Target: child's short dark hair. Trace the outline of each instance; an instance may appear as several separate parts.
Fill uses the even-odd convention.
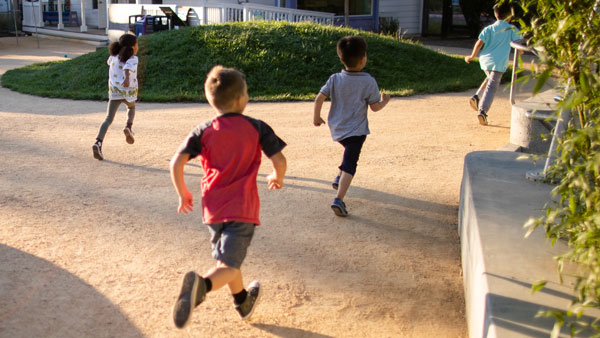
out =
[[[512,15],[512,6],[510,2],[508,1],[500,1],[500,2],[496,4],[493,8],[495,13],[500,20],[503,20],[507,18]]]
[[[109,51],[112,56],[118,56],[121,62],[126,62],[133,54],[133,48],[137,42],[137,37],[132,34],[127,33],[120,36],[119,41],[112,42],[109,47]]]
[[[349,68],[353,68],[357,66],[360,62],[365,55],[366,57],[367,44],[365,39],[361,37],[357,36],[345,36],[340,39],[337,44],[337,52],[340,59],[345,66]]]
[[[232,104],[234,100],[243,94],[246,87],[245,75],[241,72],[232,68],[228,68],[218,65],[212,68],[207,75],[204,87],[206,94],[210,94],[213,99],[213,105],[220,109],[228,109]]]

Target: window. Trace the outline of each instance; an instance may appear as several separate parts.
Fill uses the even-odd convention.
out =
[[[326,12],[333,13],[337,15],[344,15],[344,0],[298,0],[298,9]],[[349,15],[371,15],[372,0],[349,0]]]
[[[92,3],[92,8],[94,9],[98,9],[98,0],[93,0]]]

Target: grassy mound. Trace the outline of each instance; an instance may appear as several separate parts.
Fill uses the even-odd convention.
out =
[[[359,34],[368,41],[368,61],[365,70],[375,77],[381,89],[394,96],[451,91],[461,91],[478,86],[484,75],[477,63],[466,64],[463,59],[440,54],[410,42],[399,42],[391,38],[350,29],[304,23],[300,24],[253,22],[192,27],[144,36],[140,38],[138,79],[140,83],[140,100],[145,101],[165,102],[170,101],[205,101],[203,86],[206,74],[211,67],[217,64],[236,68],[246,73],[250,98],[256,101],[311,100],[332,73],[339,72],[343,67],[336,54],[336,42],[342,36]],[[70,60],[37,64],[6,72],[2,77],[2,86],[24,93],[50,97],[102,100],[107,99],[108,52],[106,48]]]

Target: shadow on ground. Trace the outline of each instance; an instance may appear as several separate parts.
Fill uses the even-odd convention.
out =
[[[87,336],[118,337],[142,337],[141,333],[115,305],[91,286],[76,276],[48,261],[19,250],[0,244],[0,255],[3,261],[12,263],[0,265],[0,336],[5,337],[27,336],[32,337],[83,337]]]

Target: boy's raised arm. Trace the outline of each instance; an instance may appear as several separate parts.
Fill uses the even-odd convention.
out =
[[[381,96],[380,101],[377,102],[370,105],[369,106],[373,112],[376,112],[384,108],[388,103],[390,99],[390,95],[388,94],[383,94],[382,92]]]
[[[314,102],[314,109],[313,122],[314,126],[320,126],[321,124],[325,124],[325,121],[321,118],[320,114],[321,112],[322,106],[327,97],[323,94],[319,93],[316,98]]]
[[[287,162],[285,157],[282,152],[278,152],[269,158],[272,162],[273,166],[273,172],[267,177],[267,181],[269,190],[277,189],[281,189],[287,167]]]
[[[173,157],[170,163],[170,172],[172,181],[175,189],[179,197],[178,213],[186,213],[193,211],[193,195],[189,191],[185,183],[184,176],[184,168],[185,164],[189,161],[190,155],[186,153],[181,153],[177,152]]]

